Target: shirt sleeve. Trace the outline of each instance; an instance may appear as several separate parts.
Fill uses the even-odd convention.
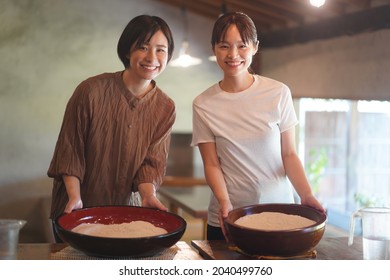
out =
[[[207,123],[206,119],[200,107],[194,102],[192,107],[193,109],[193,126],[192,139],[191,146],[195,146],[201,143],[215,142],[215,139],[214,134]]]
[[[280,102],[279,107],[280,105],[279,111],[280,109],[280,125],[279,123],[280,131],[282,132],[286,131],[297,124],[299,122],[298,121],[294,107],[291,93],[290,89],[285,85],[283,85],[282,89]]]
[[[85,141],[89,123],[89,109],[86,100],[87,93],[89,90],[89,85],[85,82],[79,85],[68,102],[65,112],[62,124],[51,162],[48,170],[47,175],[58,180],[62,180],[62,175],[69,175],[77,177],[82,183],[85,172],[85,162],[84,151]]]
[[[170,145],[170,141],[171,137],[172,127],[175,121],[176,116],[175,107],[173,106],[169,112],[169,114],[161,118],[161,123],[158,130],[156,131],[155,136],[147,151],[147,153],[134,179],[133,184],[133,191],[137,191],[140,184],[145,183],[152,183],[157,190],[160,187],[164,178],[167,164],[167,159]]]

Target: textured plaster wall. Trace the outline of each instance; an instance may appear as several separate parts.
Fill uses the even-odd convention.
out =
[[[23,218],[29,220],[22,232],[22,240],[29,241],[34,234],[36,240],[41,241],[48,236],[38,231],[49,228],[44,219],[48,217],[47,212],[51,190],[51,180],[46,177],[46,173],[60,128],[66,104],[74,89],[81,81],[93,75],[121,70],[123,66],[117,57],[116,48],[119,37],[123,29],[130,19],[140,14],[159,15],[167,21],[173,32],[176,46],[173,59],[177,56],[184,34],[182,13],[179,9],[161,4],[153,0],[0,0],[0,172],[0,218]],[[205,60],[202,65],[184,69],[168,67],[157,79],[158,85],[175,101],[177,108],[177,121],[174,128],[175,132],[191,132],[192,122],[191,102],[198,93],[220,78],[220,74],[215,63],[206,60],[211,53],[209,40],[213,21],[188,13],[190,21],[189,30],[190,53]]]
[[[264,50],[262,56],[263,74],[283,81],[290,86],[294,96],[298,97],[303,96],[330,98],[390,100],[390,29],[386,29],[354,36],[345,36],[332,39],[315,41],[307,44],[299,44],[283,48]]]
[[[45,222],[51,189],[51,181],[45,176],[60,128],[65,106],[75,87],[87,77],[105,72],[116,71],[123,69],[116,54],[116,44],[122,30],[130,19],[140,14],[154,14],[163,17],[172,28],[176,44],[175,59],[184,35],[181,10],[149,0],[0,0],[0,214],[0,218],[25,218],[29,222],[22,231],[22,241],[41,241],[46,238],[49,225]],[[311,92],[325,93],[336,92],[375,92],[388,98],[389,30],[351,37],[341,38],[272,50],[262,50],[262,68],[263,74],[286,82],[298,96]],[[168,67],[157,79],[157,83],[175,101],[177,108],[177,119],[173,132],[191,133],[191,102],[196,95],[221,78],[221,74],[216,64],[206,60],[211,53],[210,40],[213,21],[190,13],[189,40],[191,54],[204,60],[204,64],[192,68],[180,69]]]
[[[123,67],[116,55],[116,44],[122,30],[129,20],[135,16],[143,13],[159,15],[165,19],[173,30],[176,46],[173,58],[177,56],[183,36],[181,11],[151,0],[109,0],[37,0],[33,1],[13,0],[1,0],[0,23],[0,158],[0,185],[30,179],[45,175],[60,127],[66,103],[78,83],[90,76],[105,72],[122,70]],[[157,79],[158,85],[175,101],[177,108],[177,120],[174,131],[191,132],[191,101],[197,94],[219,78],[219,73],[215,64],[206,60],[210,53],[209,40],[211,32],[212,21],[201,18],[189,13],[191,23],[189,27],[190,35],[190,51],[193,55],[204,58],[204,64],[191,68],[181,69],[169,67]]]

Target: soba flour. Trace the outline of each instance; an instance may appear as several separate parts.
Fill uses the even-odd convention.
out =
[[[309,219],[301,216],[297,215],[286,214],[278,212],[263,212],[261,213],[253,214],[241,217],[234,222],[241,226],[250,228],[254,229],[265,230],[288,230],[306,227],[315,224],[315,221]]]
[[[120,238],[135,238],[144,237],[155,236],[168,233],[165,229],[155,226],[151,223],[143,221],[133,221],[129,223],[116,224],[112,224],[104,225],[106,224],[83,223],[72,229],[72,231],[78,233],[88,235],[101,237]]]

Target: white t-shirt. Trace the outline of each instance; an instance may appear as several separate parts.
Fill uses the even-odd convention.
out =
[[[293,106],[290,89],[284,84],[275,80],[254,74],[254,82],[249,89],[236,93],[229,93],[222,90],[218,83],[212,86],[194,99],[193,104],[193,134],[191,146],[195,146],[200,143],[215,142],[217,152],[231,202],[234,208],[253,204],[277,202],[282,203],[294,203],[293,192],[285,173],[281,155],[281,133],[289,129],[298,123]],[[219,226],[218,219],[219,204],[213,194],[209,206],[208,223],[213,226]]]

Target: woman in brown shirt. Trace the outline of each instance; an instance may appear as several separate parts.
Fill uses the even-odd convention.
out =
[[[50,219],[54,219],[60,214],[84,207],[107,205],[136,205],[168,210],[156,197],[156,190],[161,185],[165,172],[171,131],[176,116],[174,102],[156,86],[154,79],[164,70],[173,53],[174,44],[171,32],[165,21],[155,16],[140,15],[131,20],[124,30],[119,40],[117,49],[118,55],[125,67],[124,71],[113,73],[106,73],[86,79],[76,89],[67,105],[61,129],[50,166],[48,170],[48,176],[54,178]]]

